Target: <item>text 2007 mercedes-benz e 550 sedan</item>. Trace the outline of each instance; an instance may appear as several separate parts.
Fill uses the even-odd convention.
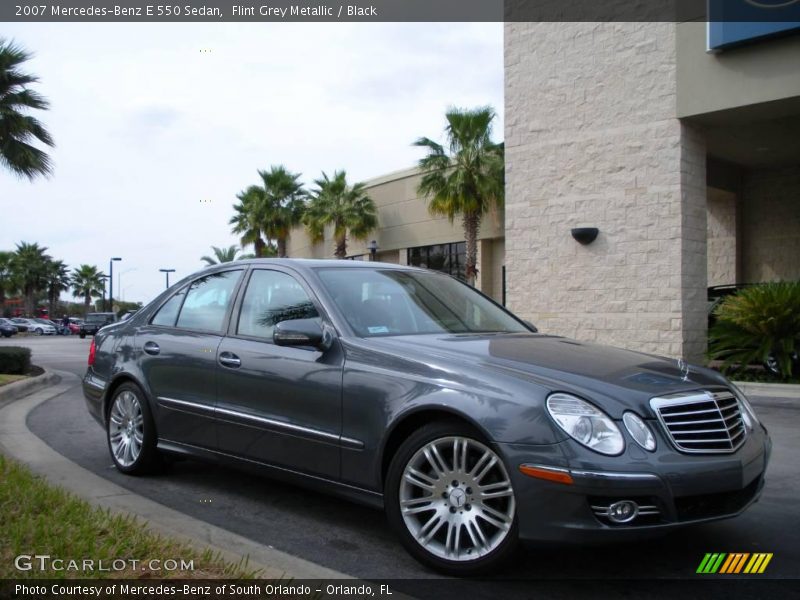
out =
[[[111,457],[119,470],[136,475],[155,467],[163,454],[175,454],[245,466],[382,507],[407,550],[423,563],[448,573],[470,574],[490,569],[508,557],[521,540],[608,539],[649,534],[688,524],[735,516],[759,498],[772,443],[744,395],[718,373],[676,361],[542,334],[463,282],[431,271],[371,262],[281,260],[241,260],[210,268],[180,281],[127,321],[102,328],[92,344],[83,387],[90,412],[105,428]]]

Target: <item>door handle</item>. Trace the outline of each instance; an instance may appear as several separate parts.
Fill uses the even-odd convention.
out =
[[[144,352],[150,355],[158,355],[160,352],[160,348],[158,344],[151,341],[149,341],[144,344],[143,348]]]
[[[231,368],[239,368],[241,365],[241,359],[236,355],[230,352],[221,352],[218,358],[219,363],[223,366]]]

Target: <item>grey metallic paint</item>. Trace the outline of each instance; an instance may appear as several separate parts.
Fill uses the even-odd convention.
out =
[[[179,282],[130,319],[101,330],[96,337],[96,361],[84,378],[84,391],[91,414],[104,425],[106,406],[117,382],[134,380],[146,393],[156,424],[162,450],[235,464],[380,506],[387,449],[406,419],[432,411],[451,414],[471,424],[489,440],[506,463],[517,495],[520,532],[522,539],[566,539],[586,533],[607,537],[648,533],[678,524],[672,506],[674,497],[737,490],[760,478],[761,487],[771,445],[766,431],[759,424],[736,453],[718,455],[688,455],[675,451],[657,422],[648,399],[669,393],[729,385],[724,376],[694,365],[685,381],[676,361],[537,333],[465,335],[426,335],[356,338],[317,278],[315,268],[409,268],[372,263],[286,260],[237,261],[236,268],[281,270],[296,277],[314,300],[331,343],[328,349],[281,347],[265,341],[236,336],[233,314],[237,314],[248,273],[243,278],[227,317],[224,335],[147,325],[152,315],[172,294],[199,277],[199,273]],[[626,410],[633,410],[649,422],[658,442],[653,454],[637,446],[620,423],[626,444],[620,456],[608,457],[592,451],[569,438],[550,418],[543,404],[553,391],[568,392],[592,402],[618,421]],[[585,498],[589,495],[654,496],[664,505],[668,524],[608,527],[594,517]],[[516,468],[523,463],[570,469],[576,485],[568,486],[525,476]],[[234,352],[243,361],[240,369],[223,368],[216,360],[222,351]],[[143,344],[156,339],[163,351],[154,358],[143,353]],[[203,275],[232,268],[230,264],[205,269]],[[169,399],[193,403],[203,408],[170,403]],[[629,478],[606,476],[614,473],[643,475]],[[742,508],[713,518],[735,516]]]

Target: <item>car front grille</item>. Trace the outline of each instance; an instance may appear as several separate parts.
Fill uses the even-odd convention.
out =
[[[729,390],[705,390],[654,398],[650,402],[668,437],[678,450],[688,453],[730,453],[735,451],[745,442],[746,432],[738,401]]]

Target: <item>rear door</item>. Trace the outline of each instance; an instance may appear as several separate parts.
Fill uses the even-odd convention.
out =
[[[156,401],[155,417],[160,439],[211,449],[216,447],[214,416],[217,365],[216,352],[228,323],[234,298],[244,270],[240,268],[221,271],[200,277],[178,291],[161,306],[149,323],[137,330],[135,346],[140,358],[143,375]]]
[[[325,351],[308,347],[283,347],[273,344],[272,335],[276,323],[291,319],[314,318],[324,321],[319,304],[308,286],[292,272],[274,268],[255,268],[251,273],[227,336],[218,347],[217,409],[219,449],[226,453],[307,473],[332,477],[339,477],[341,433],[341,394],[343,353],[337,340]]]

